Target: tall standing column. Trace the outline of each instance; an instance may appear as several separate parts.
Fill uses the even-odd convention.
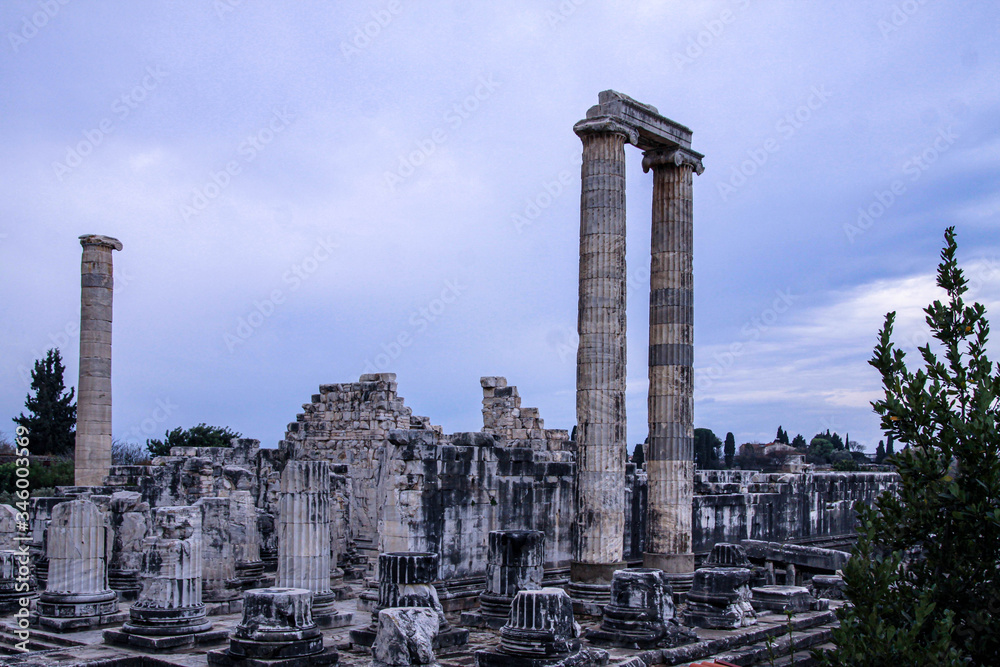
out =
[[[649,443],[646,454],[648,481],[648,519],[644,566],[663,570],[677,592],[689,589],[695,567],[692,546],[693,439],[693,262],[692,173],[702,173],[701,155],[685,148],[652,150],[644,153],[643,166],[645,171],[654,170],[650,286],[648,411]]]
[[[123,246],[117,239],[98,235],[86,235],[79,237],[82,247],[80,348],[75,451],[75,485],[80,486],[101,486],[111,467],[112,417],[111,356],[112,348],[113,250],[121,250]]]
[[[626,428],[625,415],[626,363],[626,278],[625,142],[636,143],[636,131],[610,118],[597,117],[578,122],[573,128],[583,142],[578,320],[579,345],[577,359],[577,466],[575,539],[570,591],[575,601],[607,601],[614,570],[623,567],[623,549]]]

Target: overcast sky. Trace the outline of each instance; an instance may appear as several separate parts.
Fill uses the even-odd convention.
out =
[[[81,0],[5,0],[0,6],[0,302],[3,375],[0,430],[11,432],[27,392],[31,363],[53,345],[62,348],[69,385],[77,385],[81,234],[113,235],[125,245],[115,259],[113,386],[115,437],[137,441],[201,422],[230,427],[273,448],[320,383],[356,381],[365,369],[393,371],[408,405],[449,432],[482,429],[480,375],[504,375],[552,429],[574,426],[580,141],[571,130],[604,89],[618,89],[691,129],[707,170],[694,182],[696,426],[734,432],[738,442],[771,440],[778,426],[808,436],[831,427],[873,449],[881,435],[869,402],[879,397],[880,379],[867,363],[885,312],[900,310],[899,340],[910,350],[924,341],[921,308],[940,295],[932,280],[946,225],[957,226],[960,260],[995,320],[1000,309],[1000,15],[993,1],[806,2],[750,0],[598,2],[594,0],[505,1],[496,3],[391,1],[266,3],[234,0],[116,3]],[[646,436],[650,175],[642,174],[640,151],[628,146],[628,438],[632,445]]]

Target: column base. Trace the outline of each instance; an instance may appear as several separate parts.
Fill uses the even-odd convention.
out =
[[[676,598],[678,594],[683,594],[688,592],[693,584],[695,565],[693,554],[657,554],[648,552],[643,554],[643,567],[660,569],[664,572]]]

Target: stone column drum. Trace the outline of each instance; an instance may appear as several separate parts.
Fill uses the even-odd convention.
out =
[[[554,588],[544,588],[535,590],[521,590],[513,601],[509,621],[500,631],[500,641],[498,649],[476,651],[476,667],[537,667],[562,665],[577,667],[587,667],[607,664],[608,653],[600,649],[584,648],[579,638],[580,630],[574,618],[572,601],[564,590]]]
[[[242,621],[231,634],[229,650],[207,652],[208,665],[226,667],[248,665],[279,665],[286,667],[326,666],[336,664],[339,654],[332,648],[324,649],[322,635],[311,615],[312,593],[307,589],[274,587],[248,590],[245,595]]]
[[[109,472],[111,464],[112,420],[112,392],[111,379],[113,272],[112,250],[122,250],[122,243],[114,238],[97,235],[86,235],[79,237],[82,247],[80,348],[75,451],[75,486],[100,486]]]
[[[202,600],[202,512],[199,506],[155,507],[152,536],[147,538],[140,579],[143,586],[138,600],[129,610],[130,620],[122,625],[121,633],[105,632],[105,639],[114,643],[128,643],[151,648],[171,648],[177,645],[188,645],[198,641],[192,636],[207,632],[213,627],[206,617],[206,607]]]
[[[331,555],[330,540],[330,464],[323,461],[289,461],[281,475],[278,508],[278,553],[277,586],[281,588],[303,588],[313,592],[312,615],[319,626],[331,626],[336,615],[335,596],[330,586]]]
[[[642,164],[645,171],[653,170],[653,189],[650,284],[648,414],[649,442],[645,453],[648,478],[648,518],[644,565],[666,571],[675,591],[684,592],[690,588],[695,567],[692,549],[692,503],[694,468],[693,453],[693,260],[692,173],[702,173],[701,155],[686,148],[646,150]]]
[[[201,509],[202,563],[202,601],[213,604],[213,613],[227,613],[240,611],[238,601],[234,608],[229,603],[237,600],[241,594],[236,577],[236,562],[230,533],[232,524],[230,499],[222,497],[200,498],[194,505]]]
[[[230,536],[235,567],[236,578],[242,590],[265,587],[270,583],[274,583],[274,579],[264,575],[264,563],[261,557],[261,537],[258,525],[258,514],[250,492],[243,490],[232,491],[229,498],[230,506]]]
[[[542,531],[513,530],[509,531],[490,531],[488,538],[488,556],[486,588],[480,596],[480,610],[486,624],[492,627],[499,628],[506,624],[514,597],[521,590],[540,589],[544,575],[545,541]]]
[[[570,589],[574,599],[607,601],[613,570],[623,567],[624,489],[626,434],[625,411],[626,365],[625,164],[624,143],[636,141],[635,131],[609,118],[593,118],[578,122],[573,128],[583,142],[579,278],[577,380],[577,437],[576,530]]]
[[[630,568],[615,572],[612,584],[611,601],[604,609],[603,621],[600,628],[588,631],[586,637],[590,642],[600,645],[636,649],[647,649],[655,647],[672,647],[698,639],[691,632],[681,628],[675,619],[675,608],[672,590],[662,570],[647,568]]]
[[[47,590],[41,595],[37,606],[40,625],[60,631],[122,621],[124,616],[119,611],[117,594],[109,588],[107,574],[107,555],[111,548],[105,517],[94,503],[85,499],[60,503],[53,508],[47,537],[48,573]]]

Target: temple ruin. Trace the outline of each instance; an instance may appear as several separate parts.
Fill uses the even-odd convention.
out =
[[[550,428],[504,376],[485,376],[468,394],[481,391],[483,426],[475,432],[448,433],[405,405],[393,373],[375,373],[318,387],[272,449],[252,439],[235,439],[229,447],[177,448],[146,465],[110,466],[111,251],[123,246],[108,237],[85,236],[82,281],[80,408],[76,486],[59,488],[55,497],[32,497],[27,532],[17,533],[15,520],[0,520],[1,665],[357,665],[521,667],[685,665],[712,655],[743,664],[760,663],[773,642],[788,656],[828,641],[842,593],[841,570],[854,537],[854,502],[869,502],[898,483],[892,472],[696,470],[693,455],[693,175],[704,169],[688,129],[624,95],[607,90],[574,128],[583,149],[575,441],[569,429]],[[648,447],[644,466],[626,461],[625,144],[642,149],[642,167],[653,176],[650,276]],[[23,559],[31,586],[14,587]]]

